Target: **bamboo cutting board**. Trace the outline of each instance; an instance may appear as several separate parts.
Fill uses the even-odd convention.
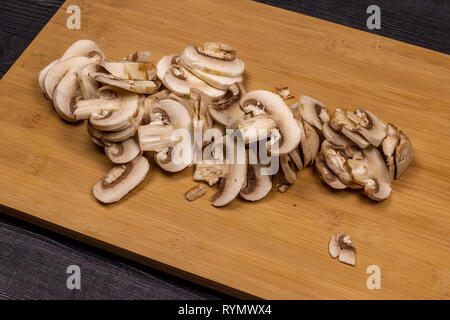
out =
[[[286,299],[377,299],[450,298],[450,151],[449,109],[450,60],[449,56],[298,14],[248,1],[132,1],[106,0],[67,2],[57,13],[0,82],[0,201],[3,211],[121,255],[237,296]],[[118,204],[104,206],[95,201],[91,193],[92,186],[110,167],[108,160],[89,140],[84,125],[72,125],[62,122],[39,90],[37,76],[40,69],[61,55],[70,44],[84,38],[95,40],[111,60],[117,60],[137,50],[152,50],[154,62],[164,55],[179,52],[188,45],[217,40],[232,45],[246,64],[248,89],[273,89],[278,84],[288,85],[294,94],[304,93],[321,100],[332,109],[339,107],[367,107],[385,121],[393,122],[408,134],[415,148],[416,162],[399,181],[394,181],[392,196],[382,203],[373,203],[357,192],[329,190],[309,168],[299,172],[296,184],[283,194],[273,191],[262,202],[250,203],[236,200],[227,207],[218,209],[211,206],[208,199],[215,191],[192,203],[184,200],[184,192],[194,185],[191,169],[178,174],[165,174],[154,165],[145,181]],[[332,259],[328,253],[328,242],[332,234],[342,231],[349,233],[357,249],[357,267],[350,267]],[[81,30],[66,29],[67,6],[75,3],[81,7]],[[368,290],[366,268],[374,264],[381,268],[381,290]]]

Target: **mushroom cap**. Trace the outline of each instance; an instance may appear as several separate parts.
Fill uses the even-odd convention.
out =
[[[272,185],[271,176],[261,174],[261,167],[263,166],[259,163],[254,164],[249,164],[247,170],[247,183],[245,187],[240,191],[240,196],[244,199],[250,201],[257,201],[262,199],[272,190]]]
[[[73,57],[84,57],[93,58],[96,56],[101,60],[105,59],[105,55],[100,48],[95,42],[91,40],[83,39],[84,40],[79,40],[74,43],[68,48],[66,50],[62,56],[60,60],[67,59]]]
[[[84,57],[74,57],[63,60],[62,59],[51,68],[47,73],[44,80],[44,90],[49,98],[53,98],[53,94],[56,87],[59,82],[66,73],[72,68],[87,64],[93,61],[88,58]]]
[[[127,163],[131,161],[137,157],[141,152],[139,146],[134,138],[129,138],[121,142],[108,144],[105,148],[105,153],[112,162],[118,164],[122,164]]]
[[[404,132],[400,130],[399,135],[399,139],[398,144],[396,148],[395,155],[396,177],[398,180],[402,174],[403,174],[414,159],[414,153],[411,141],[408,137]]]
[[[155,66],[151,63],[145,62],[147,63],[140,62],[124,61],[116,62],[106,61],[102,61],[98,64],[105,69],[116,78],[127,80],[140,80],[144,81],[153,80],[156,74]]]
[[[279,95],[265,90],[255,90],[248,93],[241,98],[240,104],[243,109],[246,105],[256,101],[264,106],[266,112],[268,112],[276,123],[282,137],[282,141],[277,151],[273,150],[273,154],[283,154],[291,152],[299,143],[301,139],[301,132],[296,120],[290,108]]]
[[[126,164],[118,165],[114,166],[108,173],[108,174],[95,184],[93,188],[93,194],[101,203],[112,203],[117,202],[144,180],[145,177],[149,170],[150,166],[148,160],[142,156],[138,156],[132,161]]]
[[[56,87],[54,91],[53,98],[53,104],[55,109],[60,116],[65,120],[71,122],[76,122],[77,120],[73,112],[77,101],[82,98],[81,95],[77,72],[78,67],[76,65],[66,73],[59,82]]]
[[[245,67],[243,61],[236,57],[233,52],[227,51],[229,46],[224,46],[221,43],[212,50],[206,45],[203,49],[195,46],[189,46],[184,49],[180,56],[180,60],[182,64],[190,68],[191,70],[196,69],[204,72],[227,77],[239,77],[243,74]]]

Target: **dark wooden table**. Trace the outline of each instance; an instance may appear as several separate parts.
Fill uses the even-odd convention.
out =
[[[221,294],[99,250],[6,216],[0,206],[0,299],[222,299],[227,297]],[[274,1],[263,0],[262,2],[283,8],[410,43],[448,54],[450,53],[450,0],[304,0],[290,1],[286,0]],[[64,1],[60,0],[38,0],[14,1],[0,0],[0,79],[34,38]],[[78,265],[82,270],[82,290],[68,290],[66,285],[67,275],[66,270],[69,265]],[[367,7],[374,4],[381,8],[381,30],[367,30],[366,22],[369,15],[366,11]]]

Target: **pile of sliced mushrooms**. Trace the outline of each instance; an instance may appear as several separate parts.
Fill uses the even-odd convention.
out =
[[[407,136],[394,125],[383,123],[376,115],[365,109],[346,110],[336,109],[332,115],[324,104],[310,97],[302,96],[289,107],[287,101],[295,98],[286,86],[278,86],[275,92],[256,90],[247,93],[244,87],[244,63],[230,46],[210,41],[201,46],[188,46],[181,53],[164,56],[155,66],[150,60],[150,52],[139,51],[126,57],[121,61],[108,61],[100,48],[92,40],[80,40],[71,45],[58,60],[53,61],[39,73],[39,85],[61,118],[69,122],[86,121],[87,131],[93,143],[101,147],[114,166],[93,188],[93,194],[102,203],[117,202],[144,180],[150,168],[148,157],[153,157],[156,164],[167,172],[178,172],[195,164],[193,179],[208,183],[196,185],[186,193],[186,199],[192,201],[206,193],[206,185],[219,185],[218,190],[210,201],[215,207],[225,206],[238,196],[249,201],[260,201],[271,191],[275,175],[278,180],[278,190],[282,192],[296,181],[297,171],[313,164],[319,177],[333,189],[362,189],[369,198],[378,201],[386,199],[391,194],[391,182],[403,174],[413,159],[413,149]],[[203,151],[226,138],[228,129],[238,130],[246,146],[265,138],[272,156],[278,158],[282,170],[273,175],[260,174],[266,163],[197,163],[194,158],[190,163],[175,164],[170,157],[178,144],[187,142],[171,138],[175,129],[184,129],[190,132],[215,129],[215,137],[197,142],[192,139],[189,143]],[[254,135],[256,129],[263,129],[273,133],[266,136]],[[275,141],[279,142],[279,148],[271,150],[269,145]]]

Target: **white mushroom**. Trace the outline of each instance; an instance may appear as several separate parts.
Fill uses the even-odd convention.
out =
[[[129,138],[121,142],[115,143],[109,143],[105,148],[105,153],[112,162],[118,164],[122,164],[127,163],[131,161],[138,156],[141,152],[139,146],[133,138]]]
[[[320,131],[322,130],[322,126],[324,122],[330,121],[330,115],[327,109],[323,103],[317,100],[307,96],[301,95],[299,101],[299,111],[302,119],[311,125],[315,127]]]
[[[108,84],[114,86],[130,91],[137,93],[144,94],[150,94],[156,91],[160,86],[159,81],[143,80],[127,80],[118,78],[110,74],[103,72],[94,72],[89,75],[94,78],[98,81],[102,83]]]
[[[79,85],[83,99],[87,100],[88,99],[93,99],[97,98],[98,84],[96,80],[89,76],[89,73],[95,72],[97,67],[97,63],[91,63],[78,67],[77,72],[79,83]]]
[[[256,90],[246,94],[245,96],[241,98],[240,105],[245,113],[254,112],[253,109],[256,109],[263,113],[267,113],[275,122],[281,136],[281,144],[277,151],[271,150],[275,154],[283,154],[288,153],[295,149],[299,143],[301,138],[301,132],[296,120],[291,110],[280,96],[271,92],[262,90]]]
[[[377,147],[379,146],[386,136],[386,128],[383,122],[377,118],[374,114],[367,110],[363,109],[357,109],[353,112],[346,111],[346,114],[349,119],[355,123],[356,127],[356,132],[360,133],[364,137],[374,146]]]
[[[244,199],[250,201],[258,201],[262,199],[271,191],[272,187],[271,175],[262,175],[261,170],[262,165],[259,163],[255,164],[249,164],[247,168],[247,176],[246,180],[247,184],[240,192],[240,196]]]
[[[82,39],[84,40],[79,40],[72,44],[64,53],[61,58],[61,60],[67,59],[73,57],[84,57],[93,58],[98,61],[105,59],[105,55],[99,47],[94,41],[90,40]]]
[[[208,107],[208,111],[211,117],[212,118],[223,125],[227,128],[236,128],[241,120],[243,119],[244,113],[240,107],[240,99],[246,92],[244,87],[241,82],[230,86],[226,94],[223,98],[216,102],[213,101]]]
[[[235,54],[234,50],[227,45],[215,42],[207,42],[202,46],[204,47],[190,46],[184,49],[180,56],[181,63],[189,68],[220,76],[229,77],[239,77],[243,74],[245,66],[243,62]]]
[[[116,62],[106,61],[102,61],[98,64],[116,78],[126,80],[140,80],[145,81],[152,80],[156,77],[156,72],[155,67],[153,63],[145,62],[146,63],[140,62],[124,61]]]
[[[351,240],[350,241],[350,236],[344,233],[340,233],[331,237],[329,244],[329,252],[332,257],[335,258],[339,257],[339,261],[354,266],[356,263],[355,254],[356,256],[356,250]]]
[[[100,202],[107,203],[112,203],[117,202],[144,180],[145,177],[149,170],[150,166],[146,158],[142,156],[139,156],[129,163],[114,166],[108,173],[108,174],[95,184],[93,188],[93,194]]]
[[[53,104],[55,109],[60,116],[65,120],[71,122],[76,122],[77,120],[74,114],[76,102],[82,98],[80,90],[77,72],[78,67],[76,65],[66,73],[59,82],[56,87],[54,91],[53,98]]]

